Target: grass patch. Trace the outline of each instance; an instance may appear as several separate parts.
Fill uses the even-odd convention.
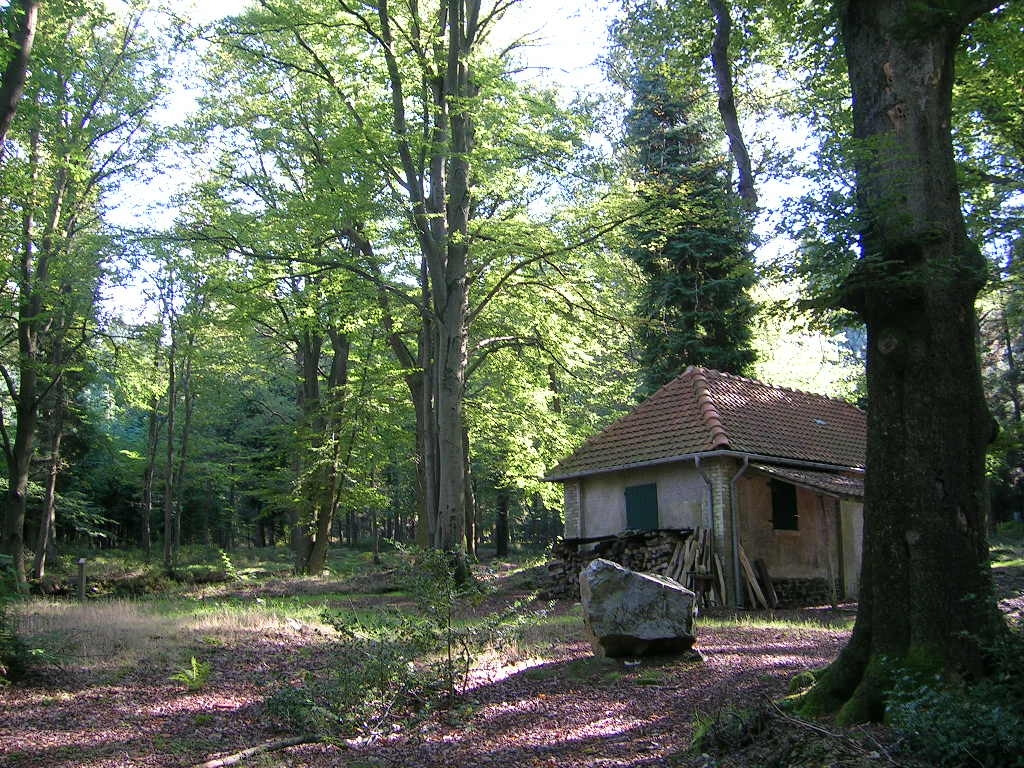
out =
[[[705,615],[698,617],[697,624],[698,631],[702,628],[719,629],[742,628],[788,630],[823,630],[852,629],[855,619],[854,615],[831,616],[825,621],[812,616],[808,617],[803,616],[753,615],[735,613],[711,616]]]
[[[149,659],[171,657],[182,648],[191,646],[220,647],[240,638],[293,631],[301,624],[327,630],[319,618],[323,605],[284,598],[260,604],[253,600],[216,602],[161,598],[147,601],[99,600],[84,603],[38,599],[26,601],[17,607],[20,634],[33,646],[44,649],[55,658],[66,659],[87,668],[115,670]]]
[[[1009,567],[1020,567],[1024,566],[1024,543],[1020,542],[1002,541],[994,543],[990,546],[990,563],[992,568]]]
[[[991,563],[991,567],[996,568],[1024,567],[1024,556],[1019,558],[1011,559],[1007,560],[995,561]]]

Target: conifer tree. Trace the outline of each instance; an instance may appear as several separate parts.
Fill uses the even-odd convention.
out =
[[[646,280],[637,307],[645,390],[652,391],[676,376],[690,364],[743,374],[756,357],[751,347],[750,323],[755,307],[747,291],[755,279],[749,245],[751,235],[748,216],[731,186],[726,158],[716,151],[708,128],[695,101],[673,95],[665,78],[655,73],[637,75],[630,84],[634,102],[626,118],[626,144],[631,153],[631,172],[650,213],[631,229],[627,254],[638,264]]]

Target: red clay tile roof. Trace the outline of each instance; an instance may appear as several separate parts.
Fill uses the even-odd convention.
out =
[[[862,468],[865,462],[866,414],[851,404],[810,393],[775,387],[756,381],[708,369],[691,367],[620,419],[586,441],[573,455],[563,460],[546,477],[551,480],[664,462],[680,457],[721,450],[846,467]]]

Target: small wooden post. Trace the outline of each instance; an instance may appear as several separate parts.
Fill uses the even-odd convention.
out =
[[[78,560],[78,597],[80,601],[84,601],[86,594],[86,577],[85,572],[86,558],[83,557]]]

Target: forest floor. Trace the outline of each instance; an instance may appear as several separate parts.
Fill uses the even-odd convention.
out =
[[[697,629],[702,663],[670,658],[618,661],[596,658],[582,636],[579,606],[567,601],[532,604],[523,610],[539,612],[514,641],[477,659],[466,690],[453,706],[435,708],[385,734],[293,746],[255,755],[241,764],[262,768],[330,766],[448,768],[460,766],[631,766],[719,766],[911,766],[892,733],[878,727],[836,731],[826,724],[796,721],[771,706],[795,673],[827,664],[848,638],[853,607],[701,618]],[[377,592],[381,579],[372,573],[348,580],[271,579],[243,586],[198,588],[165,601],[32,601],[22,608],[21,631],[35,643],[50,649],[53,662],[26,683],[0,690],[0,766],[7,768],[88,768],[192,766],[291,735],[266,707],[274,690],[299,686],[337,667],[337,637],[317,617],[324,606],[375,610],[385,605],[409,608],[409,596]],[[479,614],[521,597],[529,580],[511,564],[492,563],[480,573],[493,589]],[[994,569],[1005,611],[1024,616],[1024,565]],[[192,655],[211,666],[210,679],[195,692],[168,678],[186,667]],[[695,729],[715,720],[721,756],[711,757],[690,749]],[[753,727],[744,713],[760,712]]]

